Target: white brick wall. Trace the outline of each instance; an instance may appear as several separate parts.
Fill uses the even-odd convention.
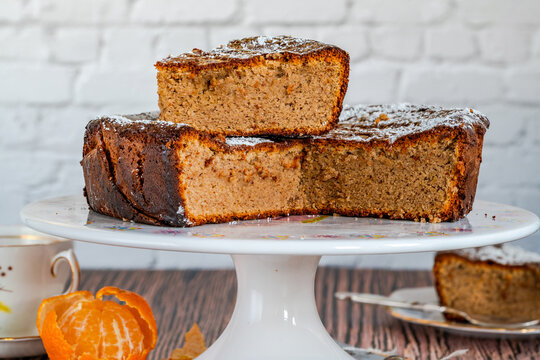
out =
[[[490,116],[492,127],[487,133],[477,198],[503,202],[540,212],[540,0],[338,0],[332,1],[310,0],[0,0],[0,215],[0,224],[19,223],[18,212],[24,204],[41,198],[82,192],[82,176],[79,164],[84,126],[89,119],[101,114],[138,112],[157,108],[154,61],[195,47],[207,49],[231,39],[258,34],[287,34],[318,39],[341,46],[350,52],[352,63],[347,102],[387,103],[404,101],[475,107]],[[226,256],[165,253],[77,244],[83,266],[114,267],[153,267],[226,266],[231,264]],[[430,267],[432,254],[423,255],[347,257],[327,258],[326,263],[368,266]],[[519,242],[540,252],[540,235]]]
[[[24,12],[24,2],[21,0],[6,0],[0,2],[0,21],[5,22],[12,22],[20,20],[23,16]]]
[[[470,59],[477,54],[477,48],[474,34],[470,30],[463,26],[438,26],[431,29],[427,29],[425,32],[426,36],[426,55],[430,58],[441,61],[461,61]]]
[[[47,63],[26,63],[22,61],[20,62],[4,62],[0,68],[0,79],[2,80],[0,90],[0,102],[7,104],[50,105],[58,105],[67,104],[72,98],[72,87],[74,79],[75,69],[59,65]]]
[[[403,70],[401,99],[410,102],[416,102],[446,104],[450,105],[457,104],[469,105],[474,106],[478,104],[491,103],[500,101],[503,95],[504,90],[504,86],[501,72],[496,69],[485,68],[481,66],[460,66],[450,66],[442,67],[438,65],[427,65]]]
[[[89,62],[97,60],[98,56],[100,41],[100,31],[96,29],[78,28],[73,28],[60,28],[55,32],[54,37],[51,41],[50,45],[51,53],[51,57],[53,61],[61,63],[80,63]]]
[[[401,25],[406,24],[427,24],[441,22],[448,16],[451,6],[451,0],[439,0],[435,1],[427,0],[414,0],[404,1],[394,0],[390,1],[370,0],[353,0],[351,11],[353,21],[371,24],[397,24]]]
[[[130,18],[133,23],[150,23],[159,24],[163,23],[170,24],[184,24],[188,23],[192,24],[209,23],[213,22],[220,23],[225,22],[233,18],[239,9],[238,1],[234,0],[184,0],[180,1],[174,0],[140,0],[135,2]]]
[[[248,24],[254,25],[267,24],[312,24],[337,23],[342,22],[345,17],[347,9],[347,0],[322,1],[304,0],[275,0],[271,1],[263,0],[251,0],[245,2],[245,18]]]
[[[505,26],[501,27],[490,27],[479,32],[479,39],[480,53],[483,60],[488,63],[508,63],[516,65],[527,60],[531,50],[531,40],[533,33],[530,29],[518,28],[514,26]]]
[[[373,29],[370,33],[370,41],[374,57],[391,60],[404,61],[404,62],[414,60],[419,58],[422,49],[423,31],[415,27],[401,26],[393,26],[391,27],[384,27]]]

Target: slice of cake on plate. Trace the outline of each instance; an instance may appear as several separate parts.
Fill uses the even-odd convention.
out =
[[[232,41],[226,45],[207,52],[196,49],[190,52],[156,62],[161,120],[187,124],[198,130],[224,135],[311,135],[324,133],[337,123],[347,86],[349,71],[349,54],[337,47],[311,40],[293,38],[288,36],[270,37],[259,36]]]
[[[158,120],[158,114],[106,117],[91,121],[86,128],[82,163],[89,205],[95,211],[119,218],[158,225],[187,226],[291,214],[339,214],[349,216],[371,216],[395,219],[425,220],[435,222],[456,220],[466,215],[472,208],[481,159],[483,136],[489,123],[485,116],[473,110],[408,105],[348,106],[342,114],[339,124],[326,135],[304,138],[262,138],[213,136],[187,125]]]
[[[488,316],[500,319],[509,319],[515,322],[540,319],[540,254],[526,251],[516,246],[505,244],[501,246],[490,246],[446,252],[441,252],[436,255],[433,270],[436,288],[441,305],[452,307],[474,315]],[[448,319],[461,320],[448,315]]]

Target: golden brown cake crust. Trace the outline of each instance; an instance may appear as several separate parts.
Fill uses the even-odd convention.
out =
[[[288,36],[267,37],[263,36],[259,36],[230,41],[227,45],[219,47],[208,52],[198,49],[173,57],[170,56],[156,63],[156,68],[173,68],[187,70],[194,72],[210,68],[228,67],[233,68],[240,65],[248,65],[252,66],[265,60],[302,61],[312,58],[331,56],[348,59],[348,54],[343,50],[335,46],[323,43],[313,40],[295,38]]]
[[[338,47],[312,40],[294,38],[289,36],[283,36],[271,37],[260,36],[231,41],[226,45],[207,52],[198,49],[173,57],[168,57],[156,63],[155,67],[160,71],[173,69],[179,71],[186,71],[196,77],[202,70],[215,69],[229,69],[233,70],[245,67],[253,67],[264,63],[268,60],[277,60],[285,63],[296,64],[305,63],[312,60],[336,61],[340,63],[341,71],[341,77],[339,81],[339,91],[332,109],[332,113],[325,126],[311,129],[301,128],[285,128],[278,126],[252,130],[248,132],[236,131],[227,131],[225,135],[234,136],[247,136],[270,135],[282,136],[315,135],[324,134],[334,127],[338,121],[343,105],[343,101],[347,90],[350,67],[349,62],[349,54]],[[218,135],[226,132],[206,129],[206,132]]]
[[[331,214],[336,213],[349,216],[372,216],[399,219],[415,219],[426,218],[431,221],[451,221],[459,219],[470,211],[474,197],[481,155],[482,137],[488,125],[487,119],[482,115],[468,109],[445,110],[433,107],[428,108],[409,105],[399,107],[379,106],[361,106],[347,108],[338,127],[327,135],[309,138],[257,138],[212,136],[195,130],[188,125],[157,121],[158,113],[131,116],[103,118],[91,121],[86,130],[82,164],[86,183],[86,193],[90,207],[94,210],[115,217],[147,223],[174,226],[187,226],[291,214]],[[342,208],[326,205],[317,208],[289,209],[285,211],[266,211],[194,217],[185,209],[186,189],[180,187],[176,153],[185,144],[196,140],[216,152],[229,153],[240,150],[254,150],[267,155],[296,147],[315,147],[322,150],[331,145],[338,149],[349,150],[360,148],[368,152],[378,148],[399,152],[415,146],[420,141],[436,144],[441,138],[454,139],[459,145],[457,149],[457,166],[452,177],[457,191],[435,217],[427,214],[421,215],[404,211],[400,213],[369,209]],[[119,150],[129,156],[119,156]],[[140,171],[149,167],[152,171]],[[431,116],[423,116],[426,111]]]

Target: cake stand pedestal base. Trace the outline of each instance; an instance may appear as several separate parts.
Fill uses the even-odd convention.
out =
[[[314,279],[320,256],[248,255],[232,255],[237,274],[238,288],[236,304],[231,320],[222,334],[214,344],[197,359],[202,360],[251,360],[255,359],[290,360],[306,359],[313,360],[349,360],[353,359],[332,339],[324,327],[317,312],[314,294]]]

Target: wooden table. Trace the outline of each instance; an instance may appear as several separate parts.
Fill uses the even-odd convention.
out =
[[[432,284],[431,274],[427,271],[350,270],[346,269],[320,267],[316,278],[316,295],[319,312],[326,327],[335,339],[358,347],[385,350],[397,349],[398,353],[414,359],[439,359],[459,349],[469,349],[468,353],[458,359],[524,360],[540,359],[540,339],[511,340],[483,339],[447,334],[431,328],[407,324],[392,318],[383,308],[333,300],[333,292],[343,290],[388,294],[393,290],[404,287],[427,286]],[[157,347],[149,356],[150,360],[165,359],[174,348],[182,345],[184,335],[194,321],[198,323],[209,345],[213,342],[224,329],[233,311],[236,289],[236,279],[233,271],[141,271],[83,271],[81,288],[94,292],[103,286],[110,285],[138,292],[147,299],[152,307],[158,323],[159,338]]]

